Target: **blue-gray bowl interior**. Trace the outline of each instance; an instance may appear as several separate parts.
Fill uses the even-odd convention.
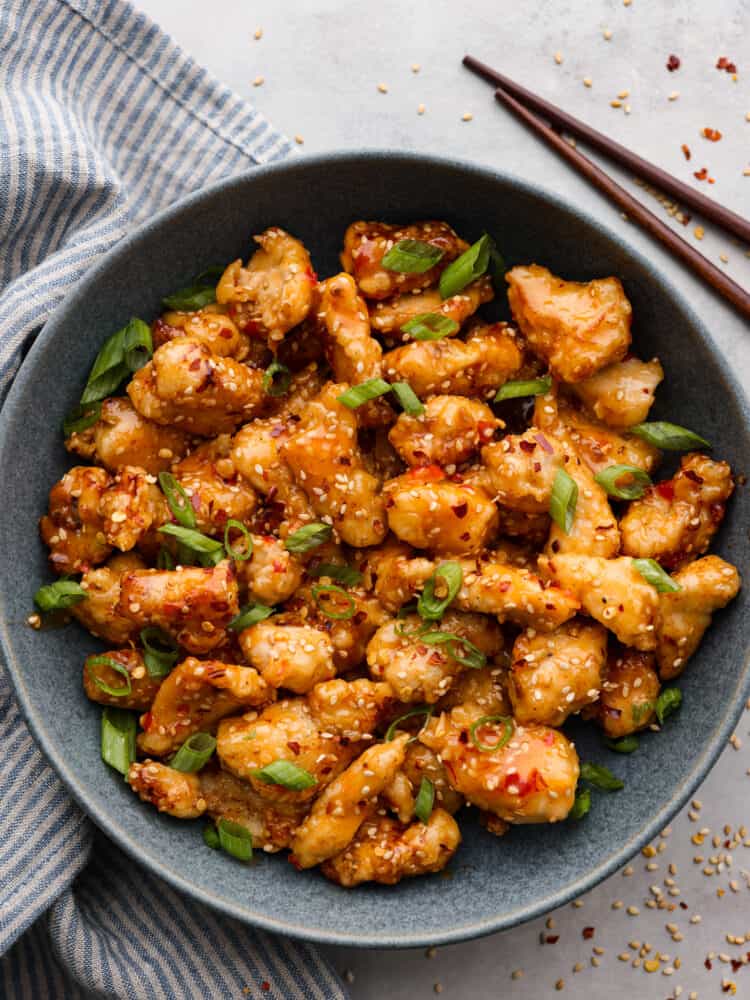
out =
[[[741,393],[703,325],[645,259],[619,238],[557,199],[513,178],[447,160],[382,153],[318,157],[256,170],[191,197],[121,242],[68,296],[30,351],[3,412],[0,436],[0,547],[4,565],[0,593],[4,651],[27,719],[47,755],[93,820],[134,858],[196,898],[255,925],[312,940],[358,945],[412,946],[460,940],[515,925],[574,897],[614,870],[660,829],[705,776],[737,721],[749,678],[745,661],[747,598],[744,593],[719,615],[681,681],[685,704],[661,733],[644,736],[639,752],[627,756],[610,753],[592,726],[571,726],[582,757],[608,764],[626,783],[619,794],[596,794],[591,814],[585,822],[516,828],[500,840],[481,830],[470,813],[462,816],[463,843],[447,874],[405,881],[396,887],[365,886],[351,892],[331,884],[315,871],[299,873],[282,856],[262,856],[249,868],[203,846],[201,822],[178,822],[141,803],[99,757],[100,709],[85,698],[81,685],[81,662],[98,643],[76,625],[63,630],[35,632],[24,624],[37,585],[51,578],[36,527],[50,487],[71,463],[63,448],[59,422],[75,402],[100,343],[131,316],[155,317],[162,297],[208,266],[251,254],[251,235],[274,223],[303,239],[321,276],[336,272],[344,228],[354,219],[446,219],[468,238],[493,233],[508,263],[537,261],[572,279],[619,275],[634,308],[634,350],[642,357],[660,356],[667,373],[653,414],[693,428],[714,444],[714,453],[742,471],[748,453],[748,411]],[[714,549],[748,571],[748,491],[738,489]]]

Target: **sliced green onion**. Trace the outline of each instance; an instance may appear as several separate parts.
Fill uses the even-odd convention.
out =
[[[84,390],[81,397],[81,405],[88,405],[93,402],[100,401],[114,394],[122,382],[131,374],[130,369],[124,363],[120,365],[109,369],[95,380],[90,380]]]
[[[417,818],[424,824],[428,823],[433,810],[435,794],[433,782],[428,777],[423,777],[415,801],[414,811]]]
[[[450,317],[440,313],[423,313],[415,316],[400,327],[401,331],[410,335],[412,339],[420,341],[437,340],[453,335],[460,329],[459,323]]]
[[[643,470],[634,466],[624,464],[610,466],[595,474],[595,480],[606,492],[609,496],[616,499],[631,500],[640,498],[644,493],[646,488],[651,485],[650,476]],[[619,483],[624,478],[626,483]]]
[[[595,787],[601,790],[608,791],[616,791],[624,788],[624,783],[614,775],[609,769],[604,766],[587,762],[581,765],[581,777]]]
[[[668,422],[657,421],[643,423],[627,428],[627,433],[636,435],[654,446],[663,450],[673,450],[677,451],[688,450],[695,448],[711,448],[710,444],[704,439],[690,430]]]
[[[63,432],[66,438],[75,433],[79,433],[89,428],[98,422],[101,414],[101,401],[97,401],[86,405],[78,405],[67,415],[63,423]]]
[[[194,279],[192,283],[162,300],[167,308],[179,311],[197,311],[216,301],[215,291],[217,282],[223,273],[222,267],[208,269]]]
[[[253,771],[252,775],[265,783],[278,785],[293,791],[301,791],[313,787],[317,784],[317,779],[310,773],[293,762],[281,758],[261,768]]]
[[[195,529],[197,524],[195,511],[189,498],[184,488],[172,474],[166,471],[161,471],[158,476],[159,484],[166,498],[171,512],[180,525],[186,528]]]
[[[86,669],[96,686],[109,695],[115,697],[128,697],[132,692],[132,684],[130,674],[125,666],[112,658],[105,655],[99,655],[87,658]],[[125,687],[115,688],[102,681],[91,668],[95,666],[105,666],[124,677],[126,682]]]
[[[507,382],[499,389],[494,398],[495,403],[511,399],[542,395],[550,391],[552,383],[552,376],[545,376],[536,379],[511,381]]]
[[[313,586],[312,591],[312,596],[321,612],[321,613],[334,620],[348,620],[352,618],[356,611],[356,602],[345,590],[334,584],[318,584]],[[340,595],[347,603],[346,609],[342,611],[334,611],[326,607],[324,601],[320,599],[322,594],[333,594]]]
[[[102,714],[101,729],[101,756],[106,763],[127,777],[130,766],[136,759],[136,739],[137,721],[134,713],[121,708],[106,706]]]
[[[137,318],[132,318],[125,328],[123,338],[123,352],[124,362],[131,373],[136,372],[148,362],[153,353],[153,345],[150,327],[143,321]]]
[[[144,663],[149,675],[154,678],[164,677],[169,674],[179,657],[179,648],[174,639],[161,629],[155,626],[150,626],[140,631],[140,640],[143,647]]]
[[[203,831],[203,838],[205,845],[214,850],[220,850],[221,846],[218,830],[216,828],[213,824],[208,824]]]
[[[34,601],[38,608],[43,612],[57,611],[67,609],[87,597],[87,592],[75,580],[62,579],[53,583],[40,587],[34,595]]]
[[[569,534],[574,521],[578,495],[578,485],[564,469],[560,468],[556,474],[550,498],[549,513],[553,520],[565,534]]]
[[[433,714],[434,706],[430,705],[425,705],[413,709],[400,716],[391,723],[386,731],[384,739],[387,742],[393,739],[400,724],[410,718],[424,716],[425,720],[417,734],[410,738],[409,743],[414,742]]]
[[[262,380],[262,387],[268,396],[277,397],[284,395],[288,390],[291,384],[292,378],[290,370],[284,365],[274,359],[265,371]]]
[[[205,732],[199,732],[191,735],[181,746],[170,762],[170,767],[178,771],[189,773],[196,773],[204,767],[215,751],[217,742],[214,736]]]
[[[470,726],[469,733],[472,742],[477,749],[483,752],[493,752],[501,749],[508,743],[512,736],[514,731],[514,724],[512,718],[507,716],[495,715],[484,716],[477,720]],[[503,725],[504,730],[498,741],[494,744],[484,744],[477,735],[477,730],[486,725],[497,724]]]
[[[642,577],[660,593],[678,592],[682,589],[680,585],[672,579],[655,559],[635,558],[632,561],[634,567]]]
[[[227,627],[234,631],[242,631],[264,620],[273,614],[275,609],[262,604],[253,602],[243,607],[238,614],[229,623]]]
[[[224,539],[224,546],[227,556],[236,561],[245,561],[251,557],[253,553],[253,542],[251,534],[247,527],[238,520],[230,518],[226,521]],[[231,544],[229,535],[230,529],[238,530],[242,535],[244,542],[244,549],[235,549]]]
[[[171,571],[175,569],[175,561],[170,551],[166,547],[161,546],[157,555],[156,565],[158,569]]]
[[[439,631],[428,631],[417,635],[418,640],[427,645],[434,645],[449,644],[449,655],[459,663],[471,669],[481,669],[486,665],[487,657],[478,647],[465,638],[457,634]]]
[[[394,244],[383,257],[381,261],[382,266],[389,270],[401,273],[412,273],[421,274],[426,272],[436,265],[444,255],[444,251],[428,242],[411,239],[405,239]]]
[[[363,577],[362,573],[347,565],[331,563],[323,563],[313,568],[308,569],[309,574],[316,577],[326,577],[333,580],[337,580],[345,586],[350,587],[354,587],[362,581]]]
[[[338,401],[350,409],[356,409],[365,403],[390,391],[391,387],[389,383],[381,378],[373,378],[352,387],[337,397]]]
[[[404,382],[395,382],[390,386],[404,412],[411,416],[419,416],[425,412],[425,408],[408,383]]]
[[[615,752],[628,754],[633,752],[638,749],[639,745],[638,737],[632,734],[617,740],[607,740],[607,747]]]
[[[568,818],[574,820],[579,820],[589,813],[591,806],[591,794],[589,788],[583,788],[576,791],[574,802],[573,806],[568,814]]]
[[[290,552],[296,554],[302,554],[328,541],[332,535],[332,529],[330,525],[320,522],[312,522],[298,529],[287,537],[284,543],[285,548]]]
[[[203,555],[212,556],[220,552],[223,559],[224,548],[221,542],[211,538],[195,530],[180,525],[166,524],[158,528],[159,532],[173,536],[190,551]]]
[[[234,822],[221,818],[217,826],[220,844],[224,851],[239,860],[247,861],[252,858],[253,849],[252,834],[248,829]]]
[[[486,273],[490,260],[490,253],[493,243],[489,235],[485,234],[459,257],[448,265],[440,276],[439,289],[443,300],[459,293],[469,284]]]
[[[662,690],[657,699],[655,709],[658,722],[662,725],[668,716],[679,709],[682,703],[682,694],[679,688],[673,687],[667,687]]]
[[[644,718],[648,716],[654,709],[654,704],[650,701],[643,701],[639,702],[634,702],[631,706],[631,716],[632,722],[636,725],[640,725]]]
[[[86,405],[100,400],[113,393],[130,371],[125,362],[124,346],[125,328],[117,331],[108,338],[100,349],[89,374],[86,386],[81,397],[81,404]]]
[[[418,600],[417,607],[418,612],[421,617],[428,620],[436,620],[440,619],[461,588],[463,577],[461,566],[458,562],[447,562],[440,564],[424,585],[423,591]],[[446,591],[445,596],[439,599],[435,595],[436,585],[438,581],[443,581]]]

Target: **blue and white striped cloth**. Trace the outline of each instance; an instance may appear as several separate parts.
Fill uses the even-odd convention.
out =
[[[0,0],[0,403],[33,337],[75,281],[126,231],[187,192],[252,165],[287,155],[291,145],[257,112],[209,76],[152,23],[122,0]],[[254,931],[187,900],[130,861],[91,827],[37,748],[19,712],[6,674],[0,663],[0,982],[0,995],[17,1000],[42,1000],[73,997],[175,998],[343,998],[346,994],[337,976],[312,948]]]

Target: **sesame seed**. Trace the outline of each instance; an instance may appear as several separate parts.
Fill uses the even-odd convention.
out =
[[[384,83],[380,83],[377,85],[377,89],[380,93],[384,94],[388,93],[388,88],[386,84]]]
[[[263,30],[260,26],[255,30],[254,35],[254,39],[256,40],[260,40],[263,36]]]
[[[413,63],[411,66],[411,71],[416,74],[420,71],[421,67],[419,63]]]
[[[701,240],[704,238],[705,232],[704,228],[701,226],[697,226],[694,231],[694,235],[697,240]]]
[[[254,78],[253,82],[253,86],[256,87],[263,85],[264,81],[264,77],[260,75],[259,75]]]
[[[417,108],[417,114],[421,116],[425,113],[425,105],[422,103],[420,103]]]
[[[608,28],[603,31],[603,38],[608,41],[612,39],[613,33],[611,29]]]
[[[473,119],[473,114],[469,112],[465,112],[462,116],[462,121],[467,122],[472,121]]]
[[[588,88],[592,87],[593,82],[591,77],[584,77],[583,80],[583,85]]]
[[[561,52],[559,51],[558,51],[554,53],[554,61],[557,65],[561,65],[563,61],[563,57]]]

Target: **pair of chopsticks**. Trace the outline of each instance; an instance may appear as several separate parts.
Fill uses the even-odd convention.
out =
[[[750,244],[750,222],[680,181],[673,176],[471,56],[466,54],[462,62],[467,68],[496,86],[495,98],[581,174],[606,195],[649,234],[660,242],[750,320],[750,294],[677,234],[600,168],[559,135],[555,129],[561,129],[581,139],[614,161],[619,163],[746,242]]]

